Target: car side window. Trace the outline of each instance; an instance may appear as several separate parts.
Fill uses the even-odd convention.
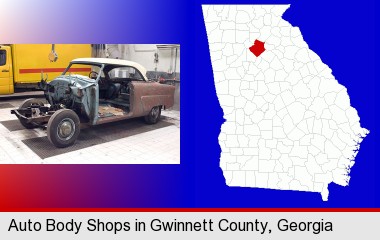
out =
[[[120,68],[115,68],[110,71],[109,74],[110,78],[129,78],[137,80],[143,80],[143,78],[142,76],[135,68],[131,67],[118,67]]]
[[[100,73],[100,75],[103,79],[105,76],[103,71],[100,72],[100,68],[101,67],[96,66],[92,66],[91,69],[91,71],[93,71],[99,74]]]
[[[4,50],[0,50],[0,66],[4,66],[6,63],[6,51]]]

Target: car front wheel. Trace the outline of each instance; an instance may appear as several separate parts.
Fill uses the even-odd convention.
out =
[[[75,142],[79,135],[80,131],[80,120],[77,114],[73,111],[69,109],[62,109],[55,112],[49,120],[47,127],[47,134],[49,141],[57,147],[62,148],[70,146]]]
[[[28,99],[24,100],[19,107],[19,109],[27,108],[33,106],[44,106],[44,105],[43,101],[38,99],[32,98]],[[37,127],[37,126],[31,123],[26,122],[26,120],[21,118],[19,118],[20,122],[25,128],[30,129]]]
[[[150,124],[154,124],[158,122],[160,118],[161,114],[161,106],[155,106],[155,108],[154,106],[146,117],[145,115],[145,119],[146,123]]]

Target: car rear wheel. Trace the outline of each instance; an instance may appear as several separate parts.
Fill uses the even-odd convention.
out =
[[[155,108],[154,106],[146,117],[145,115],[145,119],[146,123],[150,124],[154,124],[158,122],[160,118],[161,114],[161,106],[155,106]]]
[[[26,108],[34,106],[44,106],[44,105],[43,101],[35,98],[31,98],[29,99],[25,99],[27,100],[23,101],[19,107],[19,109]],[[30,129],[37,127],[37,126],[31,123],[27,123],[25,119],[19,118],[20,122],[25,128]]]
[[[47,127],[47,134],[49,141],[57,147],[62,148],[70,146],[75,142],[79,135],[80,131],[80,120],[77,114],[73,111],[69,109],[62,109],[55,112],[49,120]]]

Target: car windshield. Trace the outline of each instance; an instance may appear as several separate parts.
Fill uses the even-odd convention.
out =
[[[87,64],[71,64],[64,74],[62,75],[75,75],[73,74],[82,75],[88,77],[91,79],[95,80],[97,77],[100,71],[100,66]],[[101,76],[104,77],[104,75],[105,74],[101,73]]]

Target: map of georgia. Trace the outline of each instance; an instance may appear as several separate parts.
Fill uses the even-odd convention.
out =
[[[294,27],[281,17],[290,5],[202,5],[206,28],[217,96],[224,113],[225,121],[220,129],[219,142],[221,148],[220,165],[228,186],[251,187],[284,190],[319,192],[325,202],[329,197],[328,185],[332,182],[342,186],[347,186],[350,179],[349,175],[361,143],[369,131],[361,126],[357,110],[351,106],[347,89],[336,80],[331,70],[316,53],[309,49],[298,27]]]

